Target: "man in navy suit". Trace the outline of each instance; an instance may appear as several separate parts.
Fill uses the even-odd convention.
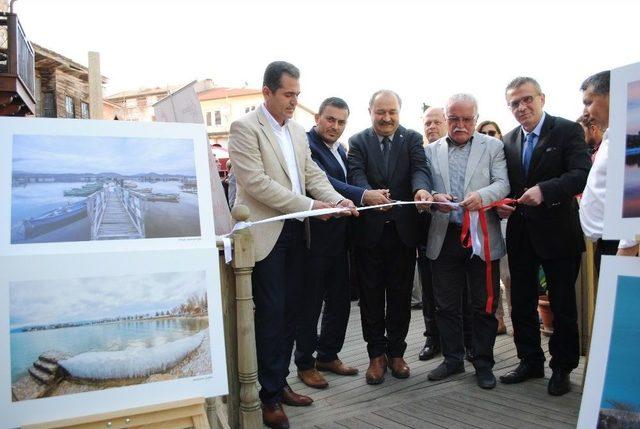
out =
[[[368,210],[354,225],[354,237],[356,241],[358,274],[360,282],[360,306],[364,338],[367,344],[370,363],[365,377],[368,384],[382,384],[388,366],[395,378],[408,378],[410,370],[403,357],[407,345],[405,341],[409,326],[411,293],[416,260],[416,247],[426,236],[425,218],[419,215],[417,208],[421,210],[427,204],[395,206],[386,211]],[[433,199],[429,191],[432,187],[429,167],[422,144],[422,137],[419,133],[402,127],[399,122],[401,103],[400,98],[395,92],[388,90],[375,91],[370,100],[369,109],[372,126],[351,137],[349,141],[349,179],[353,185],[368,189],[389,189],[390,198],[401,201],[429,202]]]
[[[350,310],[350,290],[348,280],[347,235],[348,221],[344,218],[335,218],[325,222],[310,218],[310,246],[306,253],[306,290],[297,325],[295,359],[299,377],[306,385],[316,388],[325,388],[329,384],[318,370],[328,371],[341,375],[355,375],[359,371],[342,363],[338,356],[344,341]],[[325,172],[334,189],[346,198],[360,205],[372,205],[389,203],[388,190],[368,190],[347,184],[348,162],[345,149],[338,141],[345,128],[349,114],[349,108],[345,101],[335,96],[323,101],[315,118],[317,124],[307,133],[312,158]],[[324,309],[319,337],[317,333],[317,325],[323,302]],[[317,357],[312,356],[317,351]]]

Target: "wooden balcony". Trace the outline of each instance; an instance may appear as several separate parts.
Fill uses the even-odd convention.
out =
[[[35,86],[34,51],[25,34],[16,15],[11,13],[0,13],[0,116],[22,116],[35,114],[36,109],[35,92]]]

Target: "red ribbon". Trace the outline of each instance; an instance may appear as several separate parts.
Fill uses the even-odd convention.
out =
[[[517,203],[517,199],[506,198],[482,207],[478,210],[479,220],[483,236],[483,246],[486,268],[486,285],[487,299],[485,309],[486,314],[491,314],[494,300],[493,284],[492,277],[492,265],[490,249],[490,241],[485,212],[488,210],[501,205],[513,205]],[[472,239],[470,235],[470,211],[464,210],[462,228],[460,237],[462,246],[466,248],[472,248]]]

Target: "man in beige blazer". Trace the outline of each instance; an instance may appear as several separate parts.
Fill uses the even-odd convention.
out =
[[[299,93],[299,71],[294,65],[281,61],[270,63],[265,71],[262,90],[265,101],[263,105],[232,124],[230,129],[229,152],[237,178],[237,203],[250,208],[250,220],[255,221],[289,213],[337,206],[352,209],[345,214],[358,214],[353,203],[336,192],[324,173],[312,159],[305,130],[291,119],[295,110]],[[264,423],[270,428],[289,428],[289,423],[280,403],[295,406],[311,405],[311,398],[294,393],[286,382],[293,345],[296,314],[302,300],[305,229],[302,220],[295,219],[252,226],[255,243],[255,266],[252,278],[255,307],[256,344],[258,359],[258,371]]]

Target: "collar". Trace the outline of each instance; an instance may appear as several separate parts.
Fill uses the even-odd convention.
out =
[[[459,144],[449,137],[448,133],[445,137],[445,139],[448,145],[450,146],[452,145],[456,147],[464,147],[468,143],[472,143],[473,137],[473,135],[470,137],[468,141],[463,144]]]
[[[535,134],[538,137],[540,137],[541,129],[543,124],[546,117],[546,112],[543,111],[543,114],[540,119],[536,126],[531,132]],[[521,127],[523,133],[525,138],[531,133],[529,132],[528,132]]]
[[[374,130],[374,133],[378,139],[379,143],[382,144],[382,140],[386,137],[389,138],[390,141],[393,141],[397,132],[397,129],[395,133],[390,136],[382,136],[378,135]]]
[[[281,131],[286,127],[289,121],[289,119],[285,119],[284,125],[280,125],[267,109],[265,104],[263,103],[261,107],[269,123],[274,130]]]
[[[317,131],[316,125],[315,127],[314,125],[310,131],[310,132],[317,141],[323,143],[325,146],[331,150],[337,149],[337,147],[339,144],[338,140],[332,144],[327,143]]]

